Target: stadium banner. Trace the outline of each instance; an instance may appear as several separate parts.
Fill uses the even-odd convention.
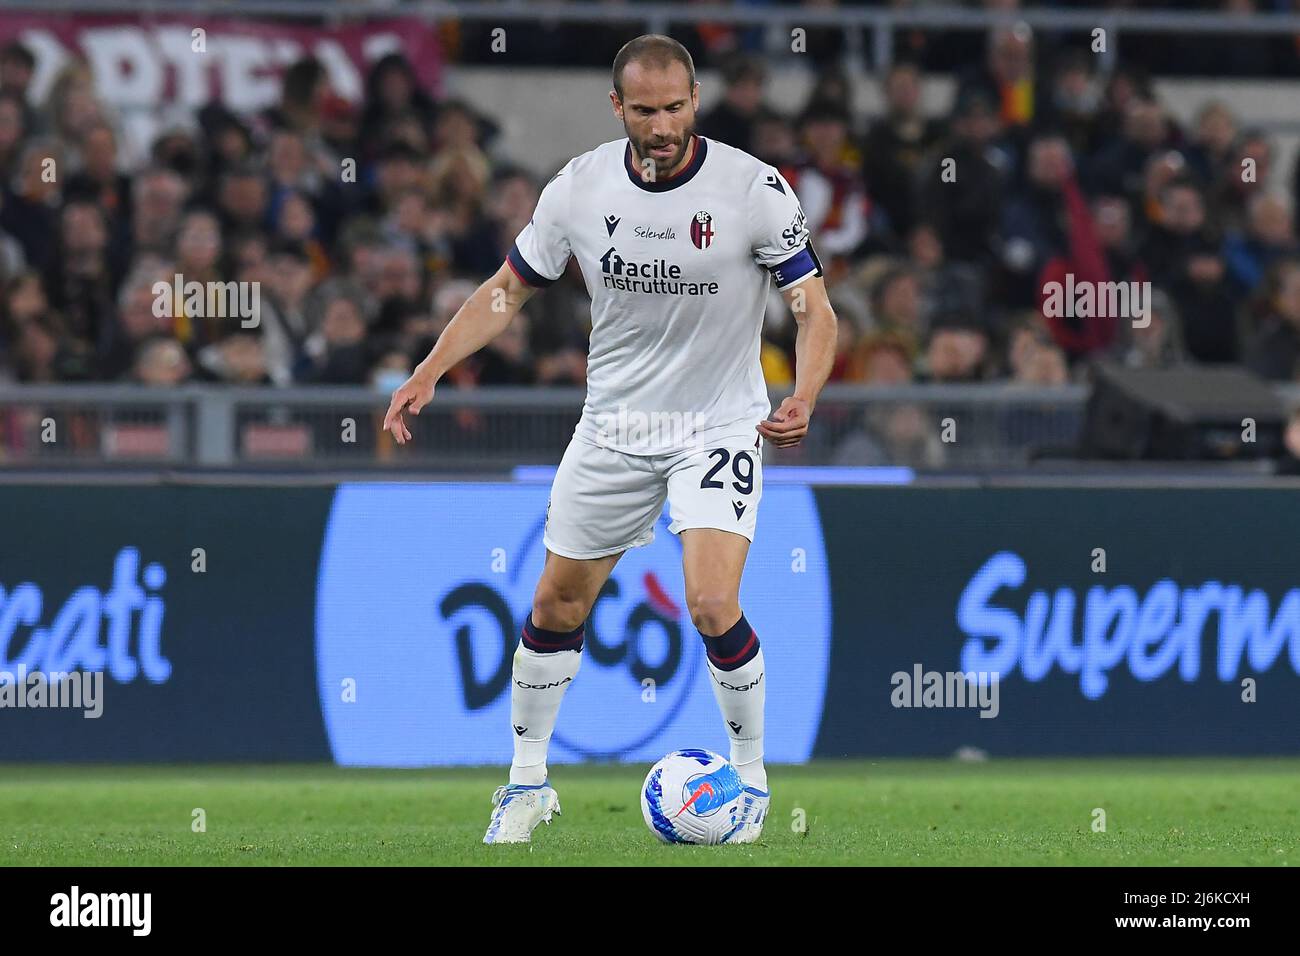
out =
[[[0,554],[0,760],[198,761],[332,760],[345,765],[403,767],[508,763],[511,660],[543,560],[546,485],[438,482],[307,487],[171,486],[0,486],[5,532]],[[768,758],[775,763],[849,755],[993,755],[1295,753],[1300,702],[1300,496],[1280,490],[829,487],[774,484],[767,488],[741,600],[765,647]],[[686,610],[679,543],[664,518],[651,544],[623,556],[589,619],[582,667],[563,704],[551,761],[620,760],[646,763],[685,745],[727,751],[697,633]]]
[[[419,18],[398,17],[325,26],[278,21],[173,14],[111,15],[76,15],[0,12],[0,45],[18,38],[33,54],[37,62],[29,94],[34,102],[44,102],[61,71],[82,58],[93,72],[96,92],[109,106],[121,111],[163,111],[171,105],[194,111],[216,98],[234,112],[245,113],[270,107],[279,101],[282,73],[286,67],[306,54],[317,57],[327,72],[334,94],[356,105],[363,99],[368,66],[390,52],[403,52],[426,90],[437,91],[442,58],[436,29]]]
[[[315,689],[311,628],[319,540],[332,495],[331,488],[241,488],[101,485],[97,486],[0,487],[3,541],[0,551],[0,760],[165,761],[329,760]]]
[[[981,755],[1184,754],[1295,754],[1300,741],[1300,493],[1280,489],[1072,488],[1019,487],[971,489],[817,489],[836,607],[831,678],[816,756],[871,755]]]
[[[333,755],[341,765],[507,764],[511,760],[510,687],[512,660],[545,558],[542,536],[548,505],[548,487],[471,484],[361,485],[339,488],[322,546],[316,605],[316,657],[322,709]],[[703,644],[687,613],[680,538],[668,532],[667,513],[660,516],[652,544],[626,552],[600,594],[588,622],[581,669],[564,699],[550,754],[550,761],[623,760],[652,763],[671,750],[689,746],[728,751],[706,667]],[[807,486],[766,488],[762,519],[765,529],[752,546],[741,595],[747,614],[763,631],[791,637],[763,643],[767,666],[782,682],[767,688],[766,746],[770,760],[800,763],[810,758],[822,717],[831,651],[831,600],[827,563],[813,494]],[[791,594],[790,541],[801,542],[802,587]]]

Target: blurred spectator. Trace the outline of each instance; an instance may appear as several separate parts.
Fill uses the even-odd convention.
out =
[[[65,65],[52,84],[47,103],[49,118],[48,131],[68,154],[76,155],[87,132],[104,121],[103,111],[95,93],[93,71],[85,60],[75,60]]]
[[[274,383],[285,385],[308,374],[305,368],[308,339],[314,334],[328,305],[326,300],[307,301],[315,279],[311,256],[303,243],[283,239],[272,246],[267,259],[268,282],[262,293],[262,322],[260,328],[263,338],[263,354],[268,376]]]
[[[1200,362],[1225,363],[1237,360],[1240,344],[1235,305],[1227,278],[1218,231],[1208,219],[1203,195],[1194,180],[1179,177],[1166,185],[1160,195],[1159,220],[1151,229],[1143,254],[1155,284],[1169,292],[1182,319],[1185,342],[1190,356]]]
[[[798,162],[799,154],[798,140],[794,126],[784,117],[774,112],[762,111],[755,119],[753,129],[753,154],[764,162],[781,169],[783,173]]]
[[[53,139],[40,138],[29,141],[20,156],[18,173],[4,188],[3,199],[0,203],[0,227],[19,242],[28,264],[44,273],[52,269],[58,248],[58,224],[62,195],[56,172],[63,160],[62,150]]]
[[[982,267],[992,257],[995,235],[999,224],[1008,156],[994,143],[1002,128],[992,101],[979,91],[965,91],[958,99],[951,122],[951,138],[937,146],[924,166],[918,199],[920,220],[933,227],[948,257]]]
[[[207,380],[221,383],[241,385],[271,384],[261,338],[254,334],[240,332],[229,335],[220,341],[203,347],[198,354],[198,364]]]
[[[1080,227],[1079,217],[1087,218],[1086,204],[1074,177],[1074,168],[1067,141],[1058,133],[1036,135],[1029,145],[1026,184],[1008,197],[1003,207],[999,234],[1005,303],[1015,308],[1031,307],[1038,300],[1040,275],[1049,260],[1066,252],[1072,237],[1070,226]],[[1074,221],[1069,218],[1071,208],[1077,213]]]
[[[138,356],[131,370],[131,376],[134,381],[147,386],[175,386],[190,380],[192,370],[190,359],[179,343],[172,338],[157,337],[144,341],[140,346]]]
[[[698,133],[748,152],[754,152],[755,126],[762,109],[765,78],[765,70],[761,60],[746,55],[737,55],[727,60],[721,70],[724,87],[722,102],[699,117],[697,127]]]
[[[118,297],[118,308],[109,343],[101,362],[102,378],[119,379],[131,375],[139,377],[138,361],[145,343],[163,338],[173,338],[174,320],[168,311],[154,307],[160,298],[153,288],[158,281],[171,288],[172,276],[140,267],[124,281]],[[163,292],[169,302],[171,292]],[[188,359],[185,364],[187,376],[189,372]]]
[[[505,258],[518,235],[531,219],[539,194],[538,186],[529,175],[519,170],[505,169],[494,178],[481,206],[464,225],[458,228],[450,243],[452,258],[457,271],[474,274],[494,271]],[[453,220],[443,216],[444,226],[450,226]]]
[[[188,195],[188,188],[185,180],[173,170],[155,167],[144,170],[136,178],[132,193],[131,246],[134,253],[146,252],[165,253],[170,252],[180,225],[182,212]]]
[[[1123,64],[1107,77],[1096,121],[1094,135],[1089,147],[1090,154],[1100,153],[1121,139],[1130,106],[1139,100],[1155,101],[1154,88],[1148,75],[1140,65]]]
[[[197,131],[192,121],[175,122],[163,129],[155,139],[150,150],[152,162],[155,166],[173,171],[189,182],[197,180],[204,172]]]
[[[1265,192],[1272,175],[1273,146],[1270,139],[1259,130],[1246,130],[1233,145],[1232,154],[1224,165],[1217,181],[1214,197],[1216,215],[1225,229],[1241,230],[1246,228],[1249,204],[1252,198]]]
[[[1245,365],[1255,373],[1272,380],[1300,382],[1300,261],[1289,259],[1276,263],[1269,271],[1261,296],[1265,310],[1265,317],[1248,339],[1245,349]]]
[[[1186,361],[1186,357],[1180,321],[1175,308],[1167,294],[1155,289],[1149,308],[1148,322],[1144,325],[1131,322],[1120,323],[1115,357],[1126,367],[1145,369],[1165,369],[1174,367]]]
[[[1145,266],[1138,260],[1129,245],[1131,218],[1126,204],[1115,196],[1099,200],[1094,209],[1088,206],[1060,140],[1057,153],[1031,153],[1031,181],[1054,185],[1059,192],[1060,218],[1055,221],[1065,231],[1050,236],[1058,251],[1043,264],[1037,278],[1037,296],[1053,338],[1071,360],[1108,350],[1114,342],[1118,325],[1133,318],[1137,303],[1129,295],[1129,314],[1111,314],[1111,299],[1098,293],[1095,300],[1098,307],[1079,315],[1073,308],[1062,313],[1047,308],[1051,290],[1090,287],[1095,290],[1108,289],[1110,283],[1124,282],[1131,291],[1150,281]],[[1115,306],[1123,308],[1123,301],[1116,299]]]
[[[928,318],[924,312],[919,276],[907,265],[897,265],[886,270],[875,282],[871,290],[870,313],[874,328],[881,331],[894,333],[913,343],[924,341],[928,331]]]
[[[928,344],[925,360],[925,364],[929,380],[935,383],[975,382],[988,378],[991,358],[989,352],[989,335],[979,324],[954,319],[936,327],[932,332]]]
[[[528,343],[528,318],[522,311],[514,317],[503,333],[496,338],[477,355],[476,382],[481,385],[533,385],[536,377]]]
[[[356,294],[336,294],[326,300],[319,328],[307,341],[305,350],[310,360],[310,365],[301,377],[303,381],[325,384],[361,384],[367,381],[370,369],[370,354],[366,341],[367,327],[363,301]]]
[[[863,183],[856,154],[851,154],[848,118],[838,107],[824,102],[812,104],[799,122],[807,159],[795,171],[789,182],[800,198],[814,244],[826,264],[831,266],[835,258],[846,258],[862,250],[869,238],[876,244],[884,239],[885,225],[874,210]]]
[[[832,463],[838,465],[902,465],[921,468],[940,466],[943,460],[943,447],[933,424],[917,404],[885,400],[873,404],[861,415],[860,425],[838,442],[832,455]],[[858,372],[857,379],[868,385],[881,386],[903,386],[913,381],[910,347],[904,337],[892,332],[878,332],[864,337],[855,350],[854,365]]]
[[[117,147],[116,134],[107,123],[95,122],[86,129],[80,141],[80,169],[69,177],[65,190],[68,200],[84,200],[97,204],[101,212],[109,221],[126,223],[130,216],[131,179],[117,170]]]
[[[1238,299],[1244,298],[1250,291],[1260,286],[1267,269],[1279,259],[1295,255],[1297,251],[1292,209],[1282,196],[1260,193],[1251,199],[1248,209],[1247,231],[1230,234],[1224,244],[1224,257],[1230,279]]]
[[[232,230],[239,229],[260,229],[265,228],[270,197],[267,183],[260,173],[249,164],[230,169],[223,173],[218,183],[217,204],[224,228]]]
[[[29,106],[30,84],[36,68],[36,59],[30,49],[18,40],[11,40],[0,49],[0,95],[11,98],[21,106],[23,111],[22,126],[26,131],[35,131],[39,126],[36,112]]]
[[[399,53],[391,53],[377,60],[367,76],[365,103],[360,121],[359,138],[364,160],[373,158],[376,150],[382,149],[394,140],[396,128],[409,117],[426,137],[435,120],[437,109],[432,99],[420,86],[413,69],[405,57]]]
[[[211,282],[222,282],[226,279],[222,272],[223,243],[221,229],[216,216],[203,210],[194,210],[183,216],[176,240],[175,273],[181,277],[182,288],[192,282],[204,284]],[[189,347],[195,348],[217,341],[230,332],[231,317],[208,314],[206,306],[201,313],[190,314],[183,299],[171,305],[176,318],[176,336]]]
[[[924,158],[943,135],[939,122],[926,119],[921,112],[921,75],[914,63],[895,63],[886,74],[883,84],[885,116],[871,125],[864,144],[864,173],[868,190],[887,213],[892,227],[900,235],[911,231],[915,222],[915,197],[913,189]]]
[[[1054,344],[1036,344],[1023,357],[1013,372],[1012,379],[1013,383],[1043,387],[1053,387],[1068,384],[1068,369],[1064,352]]]
[[[220,181],[228,171],[247,166],[254,155],[254,145],[251,131],[241,119],[214,100],[198,112],[198,121],[202,130],[207,155],[206,178],[205,186],[210,186]],[[214,196],[205,196],[205,201],[212,201]]]
[[[1233,164],[1232,148],[1238,135],[1238,125],[1235,117],[1227,106],[1219,101],[1211,101],[1203,106],[1197,115],[1196,126],[1192,141],[1183,151],[1191,170],[1201,182],[1209,184],[1219,181],[1227,168]]]
[[[1074,154],[1081,155],[1090,150],[1096,137],[1100,102],[1092,70],[1092,57],[1078,50],[1070,50],[1063,53],[1055,60],[1049,95],[1036,116],[1035,125],[1041,129],[1054,129],[1065,139]]]
[[[1122,131],[1120,137],[1094,154],[1087,173],[1090,187],[1094,193],[1124,196],[1131,204],[1135,212],[1142,212],[1142,197],[1144,192],[1146,171],[1151,157],[1170,144],[1170,130],[1163,109],[1155,100],[1144,97],[1134,97],[1124,106]]]
[[[1034,122],[1039,98],[1035,73],[1033,33],[1028,25],[1022,22],[1008,27],[995,28],[989,31],[986,60],[982,67],[961,80],[958,97],[976,94],[992,102],[1001,122],[1011,129],[1026,127]]]
[[[63,315],[67,333],[89,347],[97,347],[103,340],[107,331],[106,323],[115,303],[117,275],[110,264],[108,227],[101,207],[88,200],[70,201],[63,207],[60,224],[59,252],[46,283],[52,307]]]

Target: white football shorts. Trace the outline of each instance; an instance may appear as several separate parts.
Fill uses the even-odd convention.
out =
[[[627,454],[574,437],[568,446],[553,481],[544,535],[545,548],[556,554],[575,559],[593,559],[650,544],[666,498],[669,505],[670,531],[675,534],[694,527],[732,531],[753,542],[758,507],[762,494],[761,441],[756,432],[753,439],[722,439],[709,445],[669,454],[643,456]]]

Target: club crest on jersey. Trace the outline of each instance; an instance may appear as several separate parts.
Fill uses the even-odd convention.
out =
[[[710,246],[715,235],[713,224],[713,217],[706,211],[698,211],[692,219],[690,227],[690,238],[697,249],[705,249]]]

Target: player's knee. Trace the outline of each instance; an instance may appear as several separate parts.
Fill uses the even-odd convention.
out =
[[[714,636],[722,634],[735,624],[740,614],[740,610],[735,596],[727,591],[702,591],[688,597],[688,608],[695,627],[704,635]]]
[[[532,612],[533,623],[538,627],[554,631],[571,631],[584,623],[590,610],[585,600],[579,595],[552,588],[539,588],[534,598]]]

